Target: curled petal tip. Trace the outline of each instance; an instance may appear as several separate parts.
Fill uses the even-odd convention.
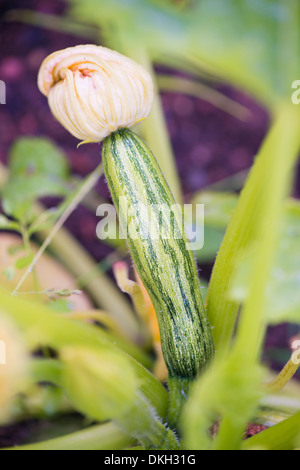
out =
[[[132,126],[146,118],[151,110],[154,94],[152,80],[148,72],[139,64],[115,51],[97,45],[80,45],[53,53],[45,59],[41,66],[38,77],[38,86],[41,92],[47,97],[50,108],[56,119],[74,136],[83,142],[99,142],[107,136],[118,129]]]

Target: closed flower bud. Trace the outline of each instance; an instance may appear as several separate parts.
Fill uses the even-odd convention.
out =
[[[26,374],[28,357],[25,345],[23,343],[19,333],[11,322],[1,314],[0,317],[0,423],[5,422],[9,417],[11,404],[14,397],[17,393],[21,391]]]
[[[144,68],[132,60],[112,50],[97,45],[81,45],[53,53],[45,59],[39,71],[38,82],[39,89],[48,99],[49,105],[54,116],[72,135],[85,142],[100,142],[107,136],[118,129],[132,126],[147,117],[151,109],[154,95],[152,79]]]

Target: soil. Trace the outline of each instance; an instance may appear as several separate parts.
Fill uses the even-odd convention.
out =
[[[84,176],[90,173],[98,164],[100,157],[100,146],[96,144],[77,148],[78,142],[54,120],[49,110],[47,102],[37,89],[36,82],[37,73],[42,60],[51,52],[78,44],[91,41],[73,36],[15,22],[6,22],[4,15],[10,9],[28,8],[45,13],[60,14],[64,12],[66,3],[60,0],[1,0],[0,37],[1,56],[0,61],[0,79],[6,83],[7,91],[7,105],[0,105],[0,161],[6,162],[10,147],[16,138],[22,136],[45,136],[51,139],[65,151],[68,157],[74,174]],[[178,94],[162,94],[162,101],[185,197],[242,170],[249,169],[268,129],[270,120],[267,112],[251,97],[240,91],[221,83],[216,87],[230,97],[247,107],[251,112],[251,117],[247,122],[243,122],[201,100]],[[97,240],[95,230],[98,218],[86,208],[80,207],[70,218],[66,225],[73,234],[86,248],[98,262],[108,253],[108,248]],[[23,442],[27,434],[31,432],[35,424],[31,421],[22,426],[13,426],[0,430],[0,446],[10,445]],[[295,331],[285,325],[270,329],[265,347],[284,349],[289,348],[288,339]],[[103,178],[96,187],[97,191],[101,196],[110,197]],[[248,431],[249,436],[261,430],[253,425]],[[295,196],[300,197],[300,184],[296,184]]]
[[[28,437],[32,435],[37,425],[36,421],[32,420],[24,421],[24,422],[11,425],[0,428],[0,447],[3,448],[11,447],[16,445],[20,445],[25,442]]]

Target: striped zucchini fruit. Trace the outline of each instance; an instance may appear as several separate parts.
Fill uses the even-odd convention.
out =
[[[168,185],[152,152],[138,136],[128,129],[121,129],[105,139],[103,147],[103,162],[106,179],[124,231],[127,219],[128,228],[127,241],[132,258],[139,275],[152,300],[158,318],[163,354],[171,377],[192,380],[200,373],[212,359],[214,350],[211,331],[203,304],[195,261],[192,253],[188,248],[188,241],[184,231],[182,239],[177,237],[182,231],[182,217],[178,205],[173,213],[170,209],[174,209],[175,202]],[[151,208],[151,223],[149,223],[149,208]],[[129,212],[129,219],[125,218]]]

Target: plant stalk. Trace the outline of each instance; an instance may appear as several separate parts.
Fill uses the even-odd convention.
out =
[[[78,191],[76,191],[74,196],[61,216],[55,224],[44,242],[34,257],[34,258],[12,293],[13,296],[17,295],[18,291],[24,282],[27,277],[33,270],[40,258],[47,248],[52,241],[55,236],[64,224],[69,217],[74,211],[85,197],[88,192],[94,187],[96,183],[103,173],[103,168],[101,163],[89,176],[80,187]]]
[[[134,313],[129,304],[119,290],[109,278],[98,268],[93,259],[67,230],[62,227],[51,241],[51,250],[64,264],[69,270],[72,273],[80,279],[80,288],[85,288],[95,302],[97,306],[111,313],[117,323],[129,339],[137,343],[144,342],[141,333],[141,328],[135,317]],[[0,187],[3,186],[8,177],[8,171],[4,165],[0,163]],[[48,238],[51,230],[47,230],[40,231],[37,235],[42,241]],[[43,213],[46,209],[40,204],[35,204],[35,210],[38,215]]]
[[[289,105],[283,105],[273,126],[267,137],[250,173],[239,200],[238,205],[229,224],[215,263],[209,287],[206,304],[208,317],[213,329],[213,335],[217,354],[225,355],[230,346],[239,308],[238,304],[230,299],[230,287],[238,255],[255,241],[258,232],[257,221],[265,207],[269,200],[270,209],[274,209],[275,200],[270,201],[269,188],[268,184],[275,170],[282,186],[276,193],[277,209],[273,214],[272,223],[279,218],[280,204],[287,191],[287,187],[290,182],[291,168],[295,162],[299,146],[299,134],[298,130],[299,118],[297,110]],[[257,322],[255,332],[251,325],[253,314],[253,304],[250,311],[247,307],[248,314],[243,317],[248,319],[244,329],[243,338],[244,344],[249,343],[249,332],[254,332],[251,339],[251,345],[257,344],[257,340],[261,335],[261,322]],[[266,278],[269,264],[261,261],[261,265],[254,268],[256,273],[261,273],[261,277],[256,276],[261,280]],[[261,260],[265,260],[268,252],[271,247],[273,257],[273,241],[266,252],[261,252]],[[261,298],[265,284],[257,285],[258,281],[256,279],[256,285]],[[264,238],[268,235],[270,229],[265,227],[261,232]],[[283,166],[282,154],[288,159]],[[257,296],[250,296],[249,299],[257,299]],[[259,241],[259,247],[264,245]],[[274,171],[274,165],[278,165]]]
[[[131,41],[128,37],[128,35],[124,35],[122,30],[116,26],[116,34],[111,40],[113,47],[134,60],[145,68],[151,76],[155,87],[154,100],[150,115],[143,121],[139,125],[142,135],[149,146],[152,150],[158,161],[164,175],[177,202],[181,204],[183,200],[180,181],[177,169],[174,155],[169,135],[162,105],[156,80],[156,77],[151,60],[147,51],[143,45]]]
[[[241,219],[240,223],[245,222],[248,215],[247,208],[253,213],[256,208],[256,214],[253,237],[251,241],[255,243],[255,254],[253,258],[252,272],[249,284],[249,292],[243,306],[233,347],[233,357],[243,358],[244,366],[248,371],[258,366],[258,362],[266,329],[266,322],[264,316],[266,301],[266,287],[275,260],[285,199],[290,191],[292,170],[297,160],[300,145],[299,126],[299,111],[289,104],[282,104],[273,126],[261,150],[255,167],[243,193],[237,211]],[[259,401],[254,397],[249,402],[249,409],[244,411],[244,417],[233,426],[232,410],[225,412],[214,446],[215,450],[237,449],[248,420],[255,409],[255,402]],[[260,201],[255,197],[249,200],[249,196],[255,188],[260,195]],[[259,391],[260,385],[258,381],[255,388]],[[247,201],[247,207],[242,206]]]

